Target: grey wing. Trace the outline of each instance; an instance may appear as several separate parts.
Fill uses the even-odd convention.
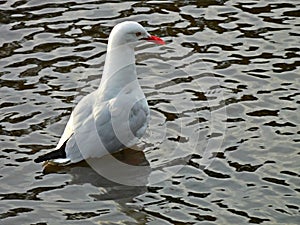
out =
[[[130,126],[131,132],[136,136],[134,137],[140,138],[143,136],[146,130],[150,119],[150,115],[149,108],[147,102],[145,98],[142,99],[136,102],[132,108],[130,115],[129,122],[130,120]]]
[[[74,110],[74,131],[72,135],[68,141],[66,148],[67,157],[71,159],[73,162],[78,161],[89,158],[98,158],[110,153],[117,151],[124,147],[124,145],[118,138],[115,132],[112,121],[112,115],[111,111],[114,100],[107,101],[103,101],[99,100],[96,96],[90,96],[93,101],[91,106],[87,108],[87,106],[81,105]]]
[[[115,98],[104,102],[97,102],[95,94],[98,94],[94,92],[81,100],[75,108],[68,124],[71,128],[65,130],[73,130],[69,135],[66,147],[66,156],[74,163],[83,160],[81,159],[102,157],[104,155],[115,152],[125,147],[129,147],[136,143],[139,138],[145,133],[149,119],[149,110],[146,99],[142,99],[136,102],[127,114],[116,100]]]
[[[126,104],[121,107],[119,103],[116,99],[111,99],[107,104],[107,109],[101,113],[97,113],[98,117],[97,116],[96,123],[97,131],[105,150],[111,153],[115,152],[125,147],[129,147],[136,143],[141,136],[145,133],[149,119],[149,111],[146,99],[141,100],[136,102],[132,108],[127,112],[125,109]],[[109,118],[109,120],[106,119]]]
[[[119,139],[115,131],[118,128],[115,128],[112,119],[111,105],[113,101],[113,100],[106,102],[104,107],[100,106],[96,113],[95,112],[96,118],[95,122],[96,126],[97,132],[96,132],[102,144],[102,151],[106,153],[112,153],[117,151],[124,147],[124,145]]]

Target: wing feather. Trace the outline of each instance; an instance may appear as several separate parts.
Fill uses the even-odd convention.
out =
[[[125,147],[129,147],[136,143],[146,130],[149,119],[149,111],[146,99],[138,95],[141,93],[130,93],[127,95],[119,96],[105,101],[97,96],[100,94],[95,91],[82,99],[74,109],[71,115],[64,132],[56,148],[62,147],[60,146],[67,141],[65,150],[67,158],[71,160],[72,163],[80,161],[85,158],[92,158],[104,156],[106,154],[115,152]],[[135,102],[135,103],[132,107],[128,107],[128,103]]]

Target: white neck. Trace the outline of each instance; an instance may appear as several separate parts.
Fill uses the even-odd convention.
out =
[[[120,45],[112,48],[111,42],[108,47],[103,73],[99,89],[102,93],[101,94],[105,98],[110,98],[110,96],[114,94],[119,93],[122,88],[131,82],[137,80],[135,63],[135,59],[134,50],[133,46],[127,45]]]
[[[123,45],[112,48],[109,45],[108,48],[103,72],[102,81],[104,78],[104,80],[112,76],[118,71],[124,67],[128,66],[129,65],[135,65],[135,60],[134,49],[130,46],[126,45]]]

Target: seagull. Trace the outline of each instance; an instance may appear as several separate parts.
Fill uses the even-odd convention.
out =
[[[109,36],[107,51],[104,68],[99,88],[82,98],[75,107],[71,114],[64,131],[56,147],[53,151],[40,156],[34,160],[37,164],[45,161],[60,164],[73,164],[91,158],[99,158],[118,151],[126,147],[130,147],[137,143],[139,139],[143,136],[147,128],[150,117],[150,111],[144,94],[138,82],[135,61],[134,48],[142,41],[148,41],[162,45],[166,43],[160,38],[149,34],[139,23],[131,21],[126,21],[115,25]]]

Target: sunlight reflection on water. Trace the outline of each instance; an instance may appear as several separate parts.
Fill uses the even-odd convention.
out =
[[[54,224],[58,223],[71,224],[75,222],[97,224],[101,221],[110,224],[194,224],[202,220],[209,224],[297,224],[299,220],[299,168],[297,160],[299,145],[299,35],[296,29],[299,3],[295,1],[271,3],[267,1],[166,1],[162,2],[60,1],[1,1],[0,22],[0,107],[1,166],[0,170],[1,224]],[[114,157],[138,165],[150,165],[145,177],[149,180],[138,187],[118,184],[101,177],[85,164],[64,168],[48,168],[43,174],[41,166],[33,163],[35,157],[55,147],[73,107],[80,98],[95,89],[99,84],[104,63],[108,35],[114,25],[125,20],[139,21],[151,33],[162,37],[167,41],[167,45],[160,47],[145,44],[137,48],[136,56],[139,81],[147,97],[151,111],[150,129],[143,139],[144,152],[135,153],[121,152]],[[161,183],[155,183],[150,180],[161,179]]]

